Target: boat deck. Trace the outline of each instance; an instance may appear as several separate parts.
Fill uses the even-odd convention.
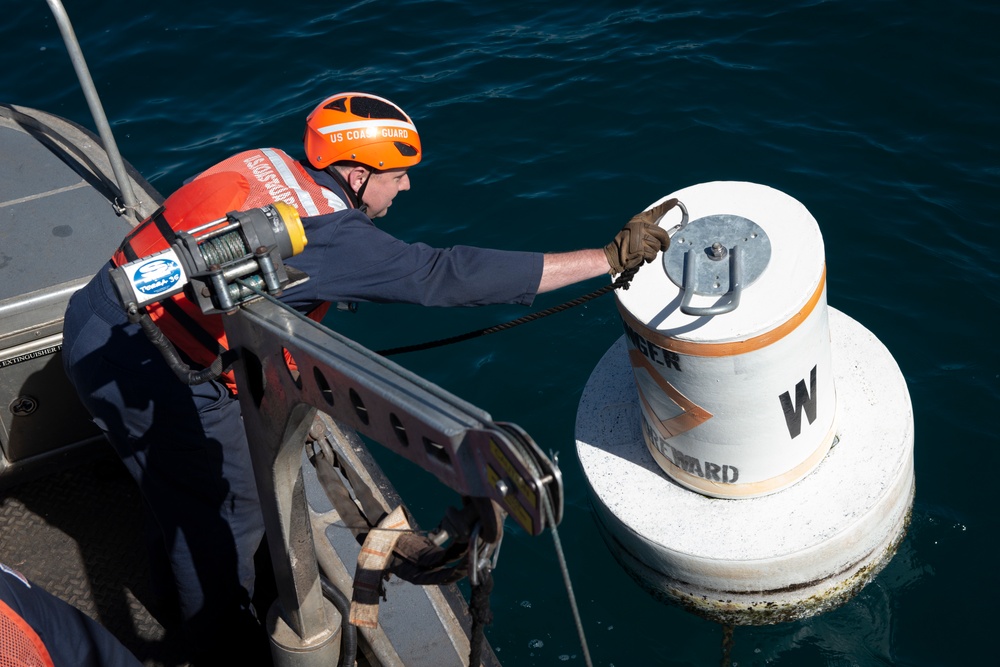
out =
[[[42,588],[79,609],[105,626],[148,667],[178,667],[185,664],[179,657],[179,646],[148,609],[149,600],[146,551],[142,541],[142,521],[140,500],[136,486],[119,461],[109,454],[32,481],[25,481],[0,491],[0,561],[16,569]]]

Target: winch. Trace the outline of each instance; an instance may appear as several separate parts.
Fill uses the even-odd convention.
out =
[[[111,278],[126,309],[130,310],[156,303],[182,292],[206,314],[218,314],[230,312],[259,291],[277,294],[290,281],[282,260],[300,253],[307,243],[299,213],[284,201],[275,203],[245,211],[233,211],[220,218],[185,231],[172,231],[169,247],[112,269]],[[162,212],[150,217],[154,223]]]
[[[261,292],[277,296],[292,281],[282,260],[302,252],[307,242],[300,216],[295,208],[282,201],[243,211],[231,211],[221,218],[199,224],[189,208],[185,215],[183,205],[171,210],[169,199],[167,204],[134,229],[124,241],[111,262],[116,266],[108,272],[130,321],[139,325],[180,380],[191,385],[203,383],[221,376],[233,359],[223,359],[226,350],[222,348],[200,369],[192,369],[154,319],[162,309],[178,311],[185,301],[192,305],[204,315],[232,314],[241,305],[258,298]],[[174,223],[168,222],[165,215],[169,210]],[[189,224],[197,225],[188,229],[175,229]]]

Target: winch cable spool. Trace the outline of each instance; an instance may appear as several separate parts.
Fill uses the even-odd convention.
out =
[[[138,323],[179,379],[189,385],[200,384],[219,377],[232,361],[228,352],[219,355],[205,368],[195,371],[184,359],[148,313],[147,308],[182,292],[206,314],[226,314],[264,291],[277,295],[290,280],[282,260],[300,253],[307,243],[300,216],[295,208],[283,202],[275,203],[245,211],[231,211],[224,217],[185,231],[173,231],[173,238],[167,249],[137,259],[110,270],[111,279],[131,322]],[[162,209],[151,215],[152,222],[162,215]]]
[[[540,311],[497,325],[434,341],[387,349],[376,352],[382,356],[386,356],[435,348],[464,341],[505,330],[575,307],[618,289],[628,290],[632,280],[638,270],[637,267],[621,273],[615,281],[588,294],[547,309]],[[675,205],[682,210],[682,221],[668,230],[668,235],[672,236],[687,225],[689,216],[685,205],[678,200]],[[664,218],[672,208],[664,213]],[[662,216],[657,224],[663,220]]]

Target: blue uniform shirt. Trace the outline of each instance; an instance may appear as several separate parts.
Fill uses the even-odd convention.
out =
[[[431,306],[469,306],[506,303],[531,305],[541,279],[543,257],[542,253],[497,250],[458,245],[444,250],[421,243],[406,243],[380,229],[363,213],[356,209],[349,210],[302,219],[308,242],[302,253],[286,260],[287,264],[309,275],[310,281],[285,291],[280,300],[299,310],[309,310],[320,302],[357,301],[413,303]],[[343,191],[330,174],[304,165],[313,180],[341,196]]]

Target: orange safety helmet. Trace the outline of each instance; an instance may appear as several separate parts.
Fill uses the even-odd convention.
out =
[[[347,92],[329,97],[317,106],[307,117],[304,143],[307,159],[314,167],[321,169],[340,161],[358,162],[376,170],[411,167],[421,160],[420,138],[410,117],[400,108],[390,101],[367,93]]]

